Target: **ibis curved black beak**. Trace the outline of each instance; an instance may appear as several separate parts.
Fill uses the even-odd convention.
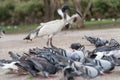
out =
[[[71,8],[67,5],[63,5],[61,9],[63,13],[64,12],[67,10],[71,10],[78,14],[82,19],[82,14],[80,13],[76,10],[72,8]]]
[[[72,10],[76,13],[82,18],[82,14],[80,13],[76,10],[72,8],[69,9]]]

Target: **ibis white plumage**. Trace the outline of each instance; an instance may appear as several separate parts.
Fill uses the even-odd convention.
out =
[[[47,44],[48,46],[51,39],[52,41],[52,37],[56,34],[61,31],[64,26],[68,23],[71,23],[74,19],[75,18],[79,16],[78,14],[72,15],[74,16],[69,17],[69,14],[68,16],[66,12],[65,14],[65,10],[64,12],[60,9],[58,9],[58,13],[62,18],[63,19],[59,19],[51,21],[45,23],[41,23],[39,27],[34,31],[32,32],[25,38],[23,39],[31,40],[36,37],[39,37],[46,36],[47,34],[48,38]]]

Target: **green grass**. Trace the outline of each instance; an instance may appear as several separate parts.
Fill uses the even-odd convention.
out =
[[[21,26],[23,25],[17,26],[0,26],[3,30],[5,30],[6,33],[12,33],[10,34],[15,33],[23,33],[28,32],[35,29],[38,25],[39,24],[34,24],[32,25],[25,25]]]
[[[84,24],[85,26],[94,25],[104,24],[113,23],[112,19],[103,19],[105,20],[97,21],[98,20],[94,21],[85,21]],[[120,19],[118,19],[114,22],[120,22]]]
[[[33,80],[33,77],[31,76],[26,79],[27,80]]]
[[[102,29],[115,28],[120,28],[120,19],[115,20],[117,21],[112,21],[112,19],[103,19],[105,20],[97,21],[98,20],[94,21],[85,21],[84,23],[84,27],[82,28],[80,28],[80,30],[89,30]],[[77,23],[73,23],[75,24],[72,26],[75,26],[71,28],[73,29],[78,29],[77,27]]]
[[[85,27],[79,30],[89,30],[100,29],[113,28],[120,28],[120,19],[118,19],[114,22],[113,23],[112,19],[106,19],[103,21],[85,21],[84,23]],[[6,33],[10,34],[15,33],[23,33],[28,32],[35,29],[35,28],[39,26],[39,24],[34,24],[32,25],[25,25],[21,26],[23,25],[17,26],[0,26],[0,27],[4,29]],[[77,25],[75,22],[73,29],[77,29]]]
[[[8,71],[4,73],[7,75],[12,73],[10,72],[12,71]]]
[[[85,28],[84,26],[83,30],[86,29],[84,30],[88,29],[91,30],[98,29],[102,29],[115,28],[120,28],[120,19],[115,20],[117,21],[112,21],[112,19],[105,19],[104,21],[100,20],[102,21],[88,21],[84,22]]]

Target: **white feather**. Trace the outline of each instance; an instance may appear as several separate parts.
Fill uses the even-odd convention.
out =
[[[6,63],[5,62],[1,68],[4,69],[9,69],[18,70],[18,67],[14,64],[17,62],[12,62],[8,64]]]
[[[93,53],[97,55],[95,58],[96,59],[100,59],[104,56],[105,52],[96,52],[98,53]]]
[[[77,15],[71,16],[73,17],[69,17],[68,14],[66,19],[60,19],[59,21],[59,19],[47,22],[47,23],[42,24],[43,28],[42,26],[38,34],[39,37],[46,35],[54,35],[62,30],[62,29],[65,25],[66,24],[72,21]],[[61,12],[61,10],[58,10],[60,15],[61,15],[62,18],[63,16]]]
[[[63,18],[64,18],[64,15],[61,9],[58,9],[57,11],[59,15]]]

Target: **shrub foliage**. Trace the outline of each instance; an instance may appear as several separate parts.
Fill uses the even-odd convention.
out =
[[[24,24],[28,24],[39,23],[44,20],[44,16],[45,12],[44,11],[45,5],[43,0],[0,0],[0,25],[13,25]],[[93,0],[93,4],[92,4],[91,8],[88,13],[86,19],[95,18],[119,18],[120,16],[120,0]],[[87,4],[88,0],[82,0],[81,5],[81,12],[84,12],[85,8]],[[73,3],[72,5],[71,3],[70,6],[74,7]],[[57,17],[56,13],[55,16],[56,17]]]

